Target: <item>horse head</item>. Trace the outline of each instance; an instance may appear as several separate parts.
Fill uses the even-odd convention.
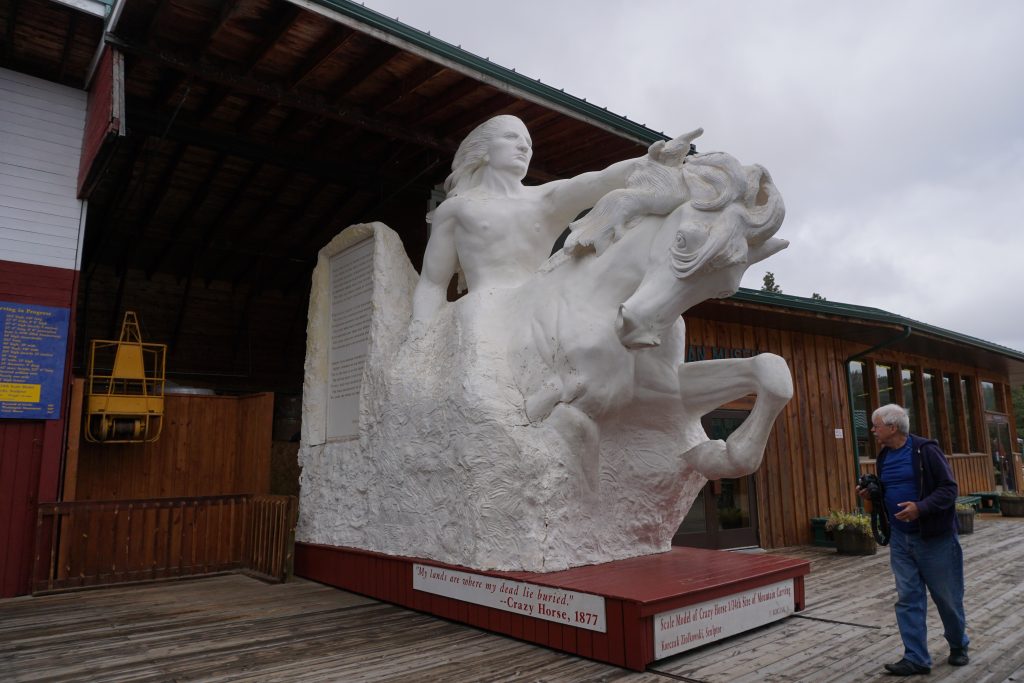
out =
[[[642,281],[632,295],[619,306],[616,328],[620,340],[627,348],[643,348],[660,345],[662,334],[685,310],[708,298],[725,298],[735,293],[747,268],[788,246],[788,241],[773,237],[783,221],[785,210],[782,199],[767,170],[759,165],[744,166],[728,154],[716,152],[691,156],[683,166],[683,178],[690,198],[665,218],[649,217],[648,220],[663,220],[661,228],[652,242],[650,259]]]

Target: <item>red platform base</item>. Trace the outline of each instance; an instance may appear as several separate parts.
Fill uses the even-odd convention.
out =
[[[666,553],[547,573],[479,571],[421,559],[386,555],[357,549],[302,543],[295,544],[295,575],[392,603],[584,657],[642,671],[651,661],[772,621],[804,608],[804,576],[810,572],[809,562],[764,554],[750,554],[677,547]],[[446,576],[459,590],[457,578],[466,583],[464,573],[497,581],[511,606],[536,601],[536,592],[553,589],[603,598],[603,632],[487,606],[413,588],[417,564],[421,575]],[[748,619],[741,610],[762,600],[766,603],[756,618]],[[533,601],[509,593],[516,586],[533,597]],[[548,608],[563,609],[556,601],[538,609],[550,612]],[[770,587],[782,585],[777,594]]]

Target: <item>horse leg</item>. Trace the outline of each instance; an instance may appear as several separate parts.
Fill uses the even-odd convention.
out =
[[[784,359],[772,354],[762,354],[752,358],[716,360],[682,364],[679,369],[680,386],[684,411],[691,416],[700,416],[723,404],[751,393],[757,394],[754,407],[741,426],[725,440],[706,441],[690,449],[683,456],[696,470],[709,479],[740,476],[754,472],[760,464],[769,434],[776,418],[793,394],[792,375]]]

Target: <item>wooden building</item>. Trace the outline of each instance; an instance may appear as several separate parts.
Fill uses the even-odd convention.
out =
[[[428,238],[424,215],[461,138],[479,122],[499,113],[516,114],[529,126],[536,149],[527,183],[570,176],[640,154],[665,135],[346,0],[66,0],[0,0],[0,302],[65,311],[68,325],[59,356],[65,360],[54,415],[0,418],[0,548],[0,596],[27,592],[41,502],[264,494],[272,491],[270,453],[287,456],[297,424],[310,274],[319,248],[346,225],[379,219],[398,231],[416,267]],[[1001,454],[1017,443],[1008,391],[1024,380],[1022,353],[870,309],[743,291],[730,301],[705,303],[687,315],[692,359],[772,351],[787,357],[796,376],[797,396],[780,419],[761,471],[748,481],[712,483],[706,491],[705,530],[696,512],[680,532],[680,541],[716,546],[806,544],[810,518],[853,503],[851,484],[859,460],[875,450],[863,430],[868,409],[889,398],[913,405],[920,431],[939,437],[975,487],[992,488],[993,434]],[[168,380],[194,391],[215,390],[216,396],[187,395],[168,400],[168,430],[155,447],[80,447],[79,403],[70,377],[84,374],[88,339],[115,337],[125,310],[138,313],[146,340],[167,343]],[[709,431],[725,433],[746,408],[742,401],[709,417]]]

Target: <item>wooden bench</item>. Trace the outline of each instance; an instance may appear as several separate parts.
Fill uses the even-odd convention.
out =
[[[977,492],[971,493],[969,497],[973,497],[978,498],[980,502],[980,507],[976,509],[980,512],[1000,513],[999,499],[1001,493],[988,491],[986,492]]]

